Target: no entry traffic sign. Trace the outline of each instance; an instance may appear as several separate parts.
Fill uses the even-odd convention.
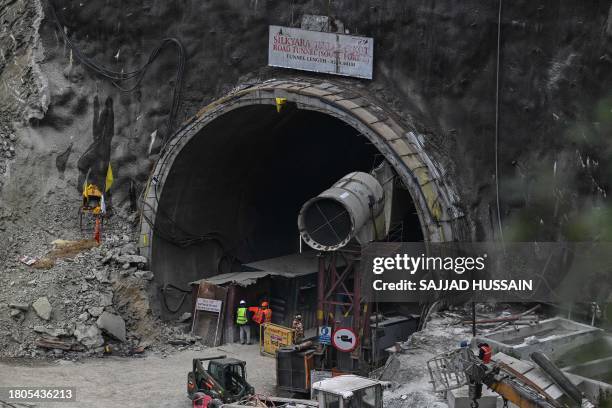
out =
[[[358,341],[356,335],[352,329],[348,328],[338,328],[333,334],[332,339],[332,343],[335,348],[340,351],[346,352],[350,352],[354,350],[357,346]]]

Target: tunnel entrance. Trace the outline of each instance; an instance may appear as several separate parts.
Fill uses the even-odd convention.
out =
[[[326,93],[310,91],[303,85],[292,91],[284,80],[239,91],[206,107],[178,133],[157,164],[145,195],[140,250],[149,259],[159,294],[169,287],[177,289],[161,295],[159,312],[164,318],[189,309],[188,283],[195,280],[239,270],[246,263],[298,253],[302,245],[298,232],[297,217],[302,205],[348,173],[355,171],[370,172],[384,163],[391,164],[393,192],[390,239],[401,241],[445,240],[451,237],[453,231],[447,224],[447,194],[440,194],[437,181],[421,158],[418,145],[411,145],[409,137],[385,114],[382,120],[360,106],[357,99],[343,107],[343,99],[337,97],[328,104],[324,98],[335,95],[328,86]],[[280,96],[286,103],[278,113],[276,103]]]

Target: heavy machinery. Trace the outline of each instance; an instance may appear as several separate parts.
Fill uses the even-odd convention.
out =
[[[187,383],[187,392],[190,399],[194,400],[202,393],[207,395],[214,399],[226,404],[239,401],[249,396],[254,394],[254,388],[246,381],[246,362],[233,358],[227,358],[225,355],[213,357],[193,359],[192,371],[188,372]],[[204,367],[204,362],[208,362],[207,368]]]
[[[245,398],[237,403],[227,403],[220,406],[223,408],[298,408],[383,408],[383,389],[390,387],[390,382],[374,380],[350,374],[323,379],[314,383],[311,389],[311,399],[302,399],[275,397],[256,395]],[[211,408],[211,403],[207,406]]]
[[[311,390],[311,399],[318,401],[318,408],[382,408],[383,404],[383,390],[391,385],[389,382],[375,380],[350,374],[351,375],[342,375],[322,380],[314,383]]]
[[[495,362],[490,359],[490,348],[486,345],[479,345],[479,357],[468,347],[463,347],[448,353],[441,354],[427,362],[430,378],[436,392],[444,392],[467,385],[472,408],[478,408],[478,401],[482,396],[482,389],[484,385],[501,396],[505,402],[510,402],[521,408],[564,408],[569,406],[557,401],[534,382],[503,362]],[[553,363],[541,353],[532,353],[532,359],[563,391],[573,402],[572,407],[594,408],[593,404],[585,398],[582,394]]]
[[[82,198],[82,204],[79,210],[79,224],[82,232],[86,232],[93,228],[93,237],[98,243],[100,242],[101,232],[106,212],[106,206],[104,198],[104,195],[96,185],[88,183],[83,187]]]
[[[110,190],[114,182],[114,178],[111,164],[106,165],[106,174],[103,185],[100,182],[100,177],[97,178],[98,183],[90,181],[90,176],[91,168],[87,171],[82,189],[82,203],[79,209],[79,225],[83,233],[93,230],[94,239],[100,244],[102,232],[102,226],[105,218],[109,217],[111,210],[109,200],[107,200],[110,196]]]
[[[369,368],[371,351],[370,336],[362,334],[370,332],[370,313],[371,309],[367,303],[368,294],[362,286],[362,275],[360,271],[361,246],[384,238],[387,234],[385,211],[385,202],[390,198],[381,182],[375,175],[362,172],[352,172],[343,177],[326,190],[304,203],[298,216],[298,229],[302,240],[309,246],[319,252],[319,268],[317,286],[317,326],[331,328],[332,332],[339,328],[349,328],[354,333],[360,334],[353,349],[341,351],[330,347],[321,350],[326,367],[333,366],[343,372],[366,372]]]

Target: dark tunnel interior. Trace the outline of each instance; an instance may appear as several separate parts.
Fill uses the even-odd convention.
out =
[[[236,109],[214,120],[190,141],[175,160],[163,187],[156,218],[152,265],[159,287],[169,283],[185,288],[190,281],[230,271],[240,264],[298,252],[300,243],[297,226],[297,216],[302,205],[351,171],[370,171],[385,159],[368,139],[343,121],[323,113],[291,107],[278,113],[273,105],[253,105]],[[403,228],[414,233],[408,239],[422,239],[418,218],[407,191],[403,200],[400,192],[393,200],[405,208],[399,218],[406,218],[411,225]]]

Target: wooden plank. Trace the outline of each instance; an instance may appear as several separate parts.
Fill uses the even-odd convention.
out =
[[[72,341],[66,340],[60,340],[59,338],[51,337],[43,337],[38,339],[35,343],[37,347],[48,349],[59,349],[67,351],[73,350],[74,351],[82,351],[83,347],[79,344]]]

